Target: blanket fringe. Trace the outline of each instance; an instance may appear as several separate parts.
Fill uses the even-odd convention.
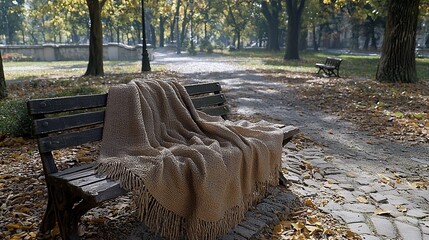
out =
[[[265,197],[266,197],[269,187],[278,185],[279,170],[280,166],[276,167],[276,169],[265,182],[261,182],[255,183],[252,192],[243,197],[242,206],[235,206],[226,211],[223,218],[215,222],[208,222],[192,216],[187,218],[178,215],[162,206],[150,193],[145,186],[143,179],[139,178],[130,171],[119,162],[111,162],[107,164],[98,165],[97,170],[98,173],[120,181],[123,188],[129,190],[133,190],[133,201],[137,208],[137,213],[140,220],[152,231],[158,233],[163,237],[167,239],[196,239],[216,239],[220,234],[225,234],[233,227],[239,224],[243,219],[245,214],[249,208],[257,203]]]

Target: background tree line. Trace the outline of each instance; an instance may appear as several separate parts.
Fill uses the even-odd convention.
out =
[[[408,60],[414,57],[415,39],[418,23],[426,23],[426,5],[424,0],[356,0],[352,1],[340,0],[259,0],[255,1],[245,0],[146,0],[146,34],[148,42],[155,47],[163,47],[168,43],[187,48],[193,53],[197,45],[202,50],[211,51],[215,48],[229,45],[236,49],[243,49],[243,42],[257,46],[263,46],[272,51],[280,51],[281,47],[286,47],[284,59],[299,59],[299,50],[307,47],[307,34],[311,32],[313,48],[317,50],[325,36],[339,36],[346,23],[351,29],[349,48],[376,49],[381,38],[378,29],[385,31],[384,40],[399,41],[393,35],[399,20],[391,18],[390,26],[386,16],[397,14],[410,24],[401,28],[401,33],[411,33],[411,39],[400,39],[407,48],[402,57]],[[27,44],[58,43],[77,44],[90,42],[90,54],[87,75],[102,75],[102,42],[114,42],[130,44],[140,44],[142,35],[141,0],[0,0],[1,5],[0,10],[0,40],[7,44]],[[386,46],[383,51],[380,68],[383,73],[383,63],[387,64],[387,78],[391,79],[393,73],[390,66],[399,58],[388,59],[382,57],[388,54]],[[401,75],[401,81],[415,81],[415,77]],[[401,70],[407,72],[414,67],[407,63]],[[384,79],[383,74],[377,72],[377,78]],[[360,45],[359,38],[364,39],[364,44]]]

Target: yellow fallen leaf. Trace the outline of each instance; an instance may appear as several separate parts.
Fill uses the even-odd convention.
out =
[[[333,235],[334,233],[335,232],[331,229],[324,229],[323,232],[324,235]]]
[[[429,182],[419,181],[417,182],[415,182],[409,183],[409,185],[415,188],[423,189],[427,189],[427,186],[429,186]]]
[[[282,224],[277,224],[273,229],[273,233],[279,235],[283,232],[284,229]]]
[[[314,209],[318,208],[317,207],[313,202],[311,199],[305,199],[304,201],[304,205],[308,207],[310,207]]]
[[[291,224],[295,230],[299,231],[305,228],[305,225],[300,221],[299,221],[295,223],[291,223]]]
[[[309,236],[310,234],[311,236],[318,232],[322,232],[322,229],[318,228],[320,227],[312,226],[308,226],[307,224],[306,228],[309,232]]]
[[[29,233],[30,237],[35,238],[36,238],[37,234],[35,232],[31,232]]]
[[[282,225],[284,229],[290,229],[291,227],[291,222],[289,221],[280,221],[282,222],[278,223]]]
[[[352,239],[357,238],[360,236],[356,233],[351,231],[352,230],[347,230],[346,235],[347,239]]]
[[[405,206],[401,205],[397,205],[396,208],[399,210],[397,211],[404,212],[408,211],[408,210]]]
[[[378,174],[379,177],[382,182],[386,183],[386,184],[390,182],[390,178],[382,174]]]
[[[5,227],[9,229],[21,229],[22,227],[22,225],[18,224],[7,224]]]
[[[390,211],[380,209],[376,209],[374,212],[375,215],[389,215],[390,213]]]
[[[319,220],[316,216],[309,216],[307,220],[309,222],[307,223],[313,224],[320,221]]]
[[[368,203],[368,201],[365,197],[361,196],[357,196],[359,197],[356,197],[356,200],[361,203],[366,203],[364,204]]]

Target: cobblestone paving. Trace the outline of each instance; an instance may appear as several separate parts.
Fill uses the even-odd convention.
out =
[[[325,154],[323,148],[307,148],[287,157],[284,163],[288,171],[287,179],[292,182],[291,191],[302,197],[311,197],[316,199],[315,201],[321,204],[321,210],[345,222],[351,230],[359,234],[364,239],[408,239],[412,240],[429,239],[429,190],[416,188],[409,185],[407,181],[403,180],[400,173],[394,174],[386,173],[375,175],[354,166],[348,166],[343,160]],[[310,173],[295,171],[300,168],[292,167],[298,164],[309,164],[314,167],[314,171]],[[291,143],[288,147],[294,147]]]

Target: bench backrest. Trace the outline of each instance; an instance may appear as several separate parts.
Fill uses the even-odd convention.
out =
[[[325,65],[332,66],[336,67],[334,68],[339,68],[340,65],[342,61],[343,60],[339,58],[327,57],[325,63]]]
[[[107,94],[98,94],[96,95],[87,95],[67,97],[30,100],[27,103],[28,112],[33,117],[33,134],[37,138],[39,150],[42,160],[45,174],[50,174],[58,171],[52,152],[54,150],[80,145],[87,143],[101,140],[102,138],[105,108],[107,101]],[[185,87],[191,98],[196,108],[211,115],[226,117],[229,111],[225,97],[221,91],[221,87],[219,83],[207,83],[203,84],[185,85]]]

